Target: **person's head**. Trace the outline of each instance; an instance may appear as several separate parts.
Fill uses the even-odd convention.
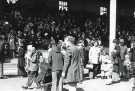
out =
[[[84,41],[83,40],[79,40],[78,44],[76,45],[80,48],[83,48],[84,46]]]
[[[64,49],[65,51],[66,47],[66,43],[64,41],[62,44],[62,49]]]
[[[120,39],[120,45],[124,45],[124,39]]]
[[[31,44],[32,45],[28,45],[27,47],[27,51],[32,53],[35,52],[36,48],[36,47]]]
[[[99,46],[103,45],[102,44],[101,38],[98,39]]]
[[[131,48],[135,48],[135,41],[131,41]]]
[[[104,48],[101,50],[101,55],[106,55],[107,52],[106,52]]]
[[[71,46],[74,44],[75,44],[75,38],[72,36],[69,36],[65,37],[64,41],[66,45],[66,47]]]
[[[58,43],[61,47],[63,42],[62,40],[58,40]]]
[[[95,48],[96,47],[99,45],[98,41],[95,41],[94,44]]]
[[[35,52],[36,51],[36,47],[32,45],[32,52]]]
[[[119,40],[118,39],[114,39],[113,42],[114,47],[119,44]]]
[[[32,45],[28,45],[27,48],[27,55],[31,56],[32,52]]]

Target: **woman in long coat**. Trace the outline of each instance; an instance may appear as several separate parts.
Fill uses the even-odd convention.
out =
[[[68,36],[65,38],[65,42],[67,47],[66,55],[64,61],[64,65],[62,75],[63,78],[65,78],[64,81],[66,83],[69,85],[69,91],[71,90],[72,91],[76,91],[76,88],[77,84],[80,80],[80,65],[79,67],[80,63],[79,64],[80,60],[80,51],[74,43],[75,41],[74,37],[70,36]]]

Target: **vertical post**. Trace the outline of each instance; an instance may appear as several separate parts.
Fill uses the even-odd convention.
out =
[[[110,55],[112,51],[114,46],[113,47],[113,43],[112,43],[116,36],[116,0],[110,0],[110,29],[109,42],[109,53]]]

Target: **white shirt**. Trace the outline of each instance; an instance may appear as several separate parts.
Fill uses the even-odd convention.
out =
[[[100,49],[101,48],[97,47],[94,46],[90,48],[89,53],[89,62],[93,64],[98,64],[99,62],[100,50]]]

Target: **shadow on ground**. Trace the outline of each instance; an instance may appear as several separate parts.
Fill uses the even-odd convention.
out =
[[[20,77],[18,75],[4,75],[8,78],[13,78]]]
[[[81,88],[77,88],[77,90],[75,91],[83,91],[85,90]],[[67,89],[63,88],[63,91],[70,91]]]
[[[85,90],[81,88],[77,88],[77,91],[83,91]]]
[[[42,88],[43,91],[51,91],[51,88]],[[83,91],[85,90],[81,88],[77,88],[77,90],[75,91]],[[69,90],[65,88],[64,87],[62,91],[69,91]]]

